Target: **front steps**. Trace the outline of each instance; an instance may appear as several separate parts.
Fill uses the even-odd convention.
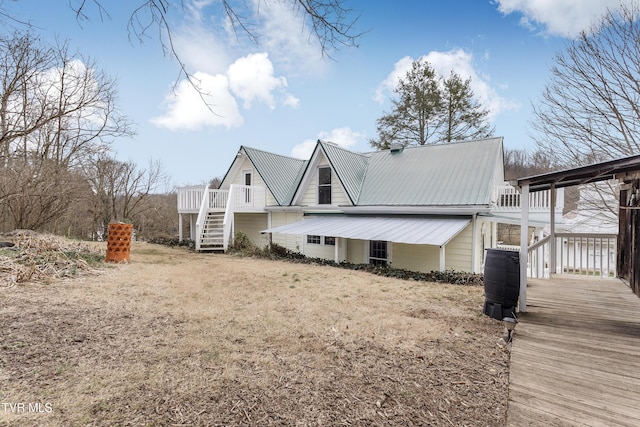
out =
[[[199,237],[200,243],[199,251],[224,251],[224,232],[223,225],[225,212],[208,212],[204,222],[202,233]]]

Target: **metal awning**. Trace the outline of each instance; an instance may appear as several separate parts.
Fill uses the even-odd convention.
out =
[[[299,222],[267,229],[261,233],[277,233],[299,235],[315,235],[366,240],[378,240],[399,243],[444,246],[467,226],[470,222],[470,218],[431,217],[427,218],[350,216],[339,215],[341,216],[328,216],[308,217]]]

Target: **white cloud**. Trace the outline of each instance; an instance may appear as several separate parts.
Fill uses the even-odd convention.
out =
[[[212,0],[185,2],[184,5],[187,12],[185,22],[172,33],[172,43],[180,60],[188,70],[195,70],[213,74],[223,73],[232,61],[232,54],[228,47],[234,44],[230,35],[226,30],[225,20],[215,17],[207,18],[205,9],[212,5]]]
[[[253,0],[254,6],[261,19],[259,33],[261,34],[260,45],[271,54],[276,63],[291,72],[304,73],[314,73],[321,72],[326,68],[326,64],[323,60],[321,47],[316,39],[311,36],[310,29],[305,25],[303,12],[295,9],[292,2]]]
[[[349,149],[365,138],[364,132],[355,132],[349,127],[343,127],[339,128],[335,128],[329,132],[325,131],[318,133],[318,138],[311,140],[306,140],[292,148],[291,155],[293,157],[303,159],[309,159],[314,149],[318,139],[332,142],[344,148]]]
[[[228,90],[228,78],[223,75],[212,75],[199,72],[194,75],[200,89],[200,94],[189,81],[183,80],[177,86],[165,99],[166,112],[162,116],[151,119],[151,122],[157,126],[166,128],[173,131],[181,129],[188,130],[198,130],[207,126],[222,126],[229,128],[240,126],[244,121],[240,113],[235,99]],[[206,106],[205,101],[210,104],[210,109]]]
[[[496,0],[499,11],[506,15],[513,13],[521,13],[521,25],[534,30],[540,30],[546,34],[568,37],[576,37],[581,31],[588,30],[591,25],[606,13],[607,8],[614,9],[620,5],[621,0]]]
[[[274,91],[281,90],[287,95],[283,88],[286,88],[287,84],[285,77],[275,77],[273,65],[269,59],[267,53],[249,54],[237,60],[229,66],[228,73],[230,88],[233,93],[244,101],[244,108],[250,108],[254,101],[262,102],[270,107],[268,108],[275,109]]]
[[[475,96],[484,107],[490,110],[490,121],[502,111],[519,109],[520,105],[516,102],[501,97],[491,85],[489,78],[478,74],[473,65],[473,55],[461,49],[446,52],[433,51],[417,59],[427,61],[440,76],[448,78],[452,71],[459,75],[464,80],[471,78],[470,86]],[[392,71],[378,87],[373,99],[382,104],[388,96],[392,94],[400,78],[404,77],[411,68],[414,58],[405,57],[396,62]]]
[[[266,53],[248,55],[237,60],[229,66],[225,73],[211,74],[199,71],[193,75],[211,108],[207,108],[201,96],[189,81],[183,80],[165,98],[165,114],[150,121],[156,125],[172,130],[182,129],[195,130],[210,126],[236,127],[242,125],[243,119],[238,107],[237,99],[242,100],[244,109],[250,108],[255,103],[262,103],[273,109],[279,104],[293,108],[297,108],[299,101],[296,97],[286,91],[287,83],[285,77],[274,77],[274,68]]]
[[[191,25],[183,28],[175,33],[173,41],[174,46],[180,61],[185,65],[188,70],[196,70],[212,74],[222,73],[228,66],[231,62],[230,54],[225,47],[223,42],[206,28],[199,25]]]

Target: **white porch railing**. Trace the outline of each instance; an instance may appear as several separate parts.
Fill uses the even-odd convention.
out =
[[[235,212],[251,212],[262,211],[266,205],[266,191],[264,187],[240,185],[232,185],[230,199],[233,204]]]
[[[535,278],[548,277],[550,272],[554,274],[568,274],[610,277],[616,277],[616,252],[617,234],[560,233],[555,233],[555,272],[551,263],[551,240],[549,235],[529,247],[528,253],[527,276]]]
[[[202,197],[200,205],[196,222],[196,249],[198,252],[201,248],[201,237],[203,233],[204,225],[206,218],[208,210],[208,203],[209,197]],[[207,185],[202,193],[205,195],[209,193],[209,185]]]
[[[178,204],[177,208],[179,213],[199,213],[203,203],[204,194],[208,195],[208,204],[204,204],[206,209],[213,210],[225,211],[228,204],[231,204],[236,212],[259,212],[263,211],[266,205],[266,189],[263,187],[239,185],[231,185],[236,189],[231,196],[231,190],[227,190],[209,189],[208,186],[204,187],[184,187],[178,188]]]
[[[203,195],[207,187],[203,186],[192,186],[190,187],[184,187],[178,188],[177,197],[178,211],[184,213],[190,212],[195,214],[199,210],[202,200]]]
[[[229,190],[210,189],[209,186],[203,187],[184,187],[178,188],[178,214],[198,214],[195,225],[195,236],[196,250],[201,250],[201,238],[203,233],[208,212],[224,212],[223,229],[223,245],[226,252],[233,232],[234,212],[264,212],[266,205],[266,191],[264,187],[240,185],[231,185]]]
[[[521,194],[516,187],[506,183],[495,186],[494,191],[493,198],[496,210],[518,212],[521,210]],[[546,191],[534,192],[529,194],[529,211],[549,211],[551,207],[551,191]],[[563,189],[558,189],[556,197],[556,209],[562,209],[564,202],[564,193]]]

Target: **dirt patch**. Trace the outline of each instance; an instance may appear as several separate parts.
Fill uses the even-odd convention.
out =
[[[385,426],[396,425],[505,425],[508,355],[495,345],[501,332],[500,324],[482,315],[483,288],[407,281],[329,267],[210,254],[196,254],[185,249],[133,243],[130,263],[105,268],[100,274],[49,283],[28,283],[6,288],[0,307],[0,384],[0,425],[188,425],[205,426],[254,425],[258,426],[325,425]]]

